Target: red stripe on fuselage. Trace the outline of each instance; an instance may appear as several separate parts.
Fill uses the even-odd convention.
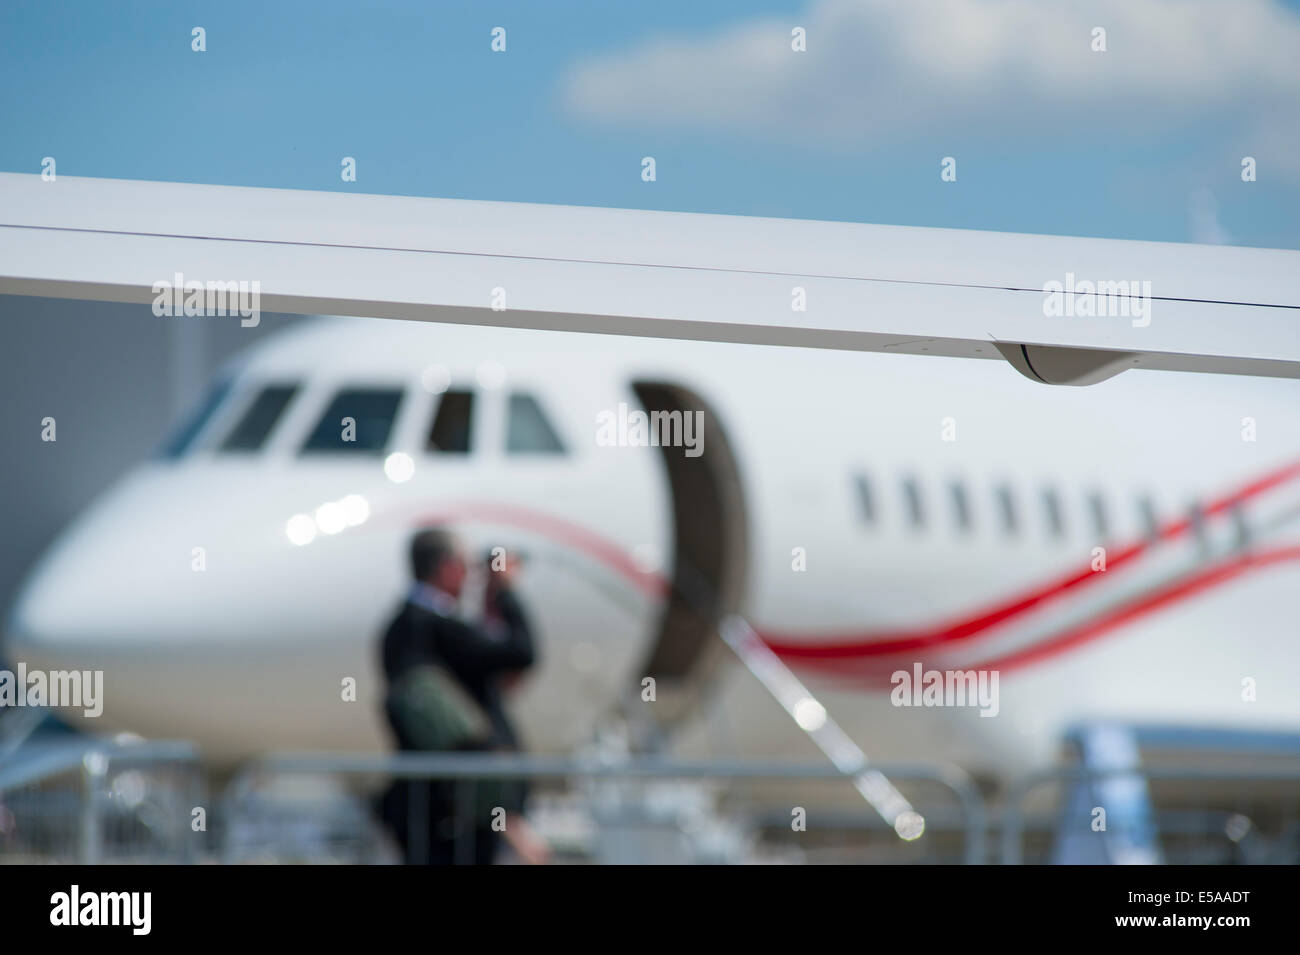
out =
[[[664,597],[668,591],[668,583],[661,575],[641,569],[635,560],[617,545],[578,524],[533,509],[493,502],[461,502],[444,510],[421,512],[410,519],[418,526],[431,526],[469,520],[510,525],[555,540],[564,546],[584,554],[620,575],[649,597]]]
[[[1128,623],[1235,579],[1248,571],[1290,562],[1300,562],[1300,547],[1286,547],[1267,551],[1244,554],[1223,563],[1207,567],[1162,589],[1149,592],[1132,601],[1107,610],[1090,619],[1064,631],[1002,655],[959,664],[959,669],[1007,672],[1039,663],[1075,649],[1113,632]],[[840,678],[876,689],[888,688],[891,673],[920,661],[910,656],[870,657],[859,656],[851,659],[807,659],[794,662],[802,669]]]
[[[1109,611],[1071,630],[1010,653],[975,665],[975,669],[994,669],[1006,671],[1040,662],[1091,640],[1135,619],[1160,609],[1181,599],[1195,595],[1236,578],[1249,570],[1292,561],[1300,561],[1300,547],[1287,547],[1263,552],[1247,553],[1222,564],[1209,567],[1160,591]]]
[[[799,640],[793,634],[765,632],[758,634],[775,652],[798,666],[856,676],[876,676],[889,664],[882,658],[948,645],[972,638],[1102,576],[1090,568],[1061,578],[964,619],[922,631],[861,633],[850,636],[819,637],[816,642]],[[1271,551],[1244,554],[1227,563],[1206,568],[1168,587],[1106,612],[1064,633],[978,664],[974,668],[1009,670],[1039,662],[1102,635],[1127,622],[1236,577],[1247,570],[1300,558],[1300,548],[1282,548]],[[660,575],[645,571],[616,544],[572,522],[528,508],[491,502],[465,502],[437,511],[421,512],[410,520],[422,526],[469,520],[508,524],[550,538],[589,557],[623,577],[648,596],[661,599],[670,592],[669,582]],[[1217,516],[1300,475],[1300,461],[1269,474],[1205,506],[1205,517]],[[1108,572],[1128,564],[1158,543],[1173,540],[1192,531],[1192,520],[1186,517],[1163,525],[1153,537],[1127,546],[1108,558]]]
[[[821,636],[814,642],[789,633],[764,632],[759,635],[779,655],[790,660],[847,659],[888,655],[931,648],[967,640],[1102,577],[1089,566],[968,617],[925,630],[868,632],[848,635]],[[1208,517],[1218,515],[1300,475],[1300,463],[1295,463],[1265,476],[1206,506],[1203,513]],[[1193,522],[1187,517],[1165,524],[1153,537],[1130,545],[1110,555],[1107,561],[1108,572],[1132,562],[1157,544],[1172,540],[1190,532]]]

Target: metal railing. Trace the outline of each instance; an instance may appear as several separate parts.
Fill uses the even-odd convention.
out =
[[[193,859],[196,839],[190,838],[190,810],[200,802],[200,763],[198,749],[190,743],[175,741],[120,743],[76,739],[51,745],[25,748],[20,759],[9,758],[0,769],[0,806],[12,821],[14,830],[0,839],[0,859],[30,852],[45,858],[68,858],[87,865],[103,862],[111,846],[115,855],[134,859],[150,853],[184,862]]]
[[[229,862],[234,856],[229,823],[214,843],[190,828],[190,809],[202,804],[199,753],[186,742],[105,743],[78,741],[26,748],[21,760],[8,760],[0,769],[0,808],[27,822],[27,831],[46,831],[46,844],[25,843],[35,858],[97,863],[109,859],[164,858],[168,861],[193,862],[200,851],[215,846]],[[770,760],[680,760],[656,757],[542,756],[491,754],[375,754],[306,752],[273,754],[248,762],[235,774],[215,810],[236,821],[269,782],[289,776],[355,782],[399,779],[452,782],[461,812],[473,805],[476,784],[490,780],[628,784],[674,781],[709,783],[844,783],[850,792],[854,774],[827,764]],[[1266,783],[1282,787],[1269,798],[1279,806],[1296,807],[1289,818],[1300,815],[1300,768],[1252,771],[1141,767],[1102,769],[1061,765],[1016,780],[1006,789],[1000,813],[991,815],[977,787],[963,770],[948,765],[880,764],[880,770],[910,788],[935,786],[944,798],[930,802],[928,837],[942,835],[966,864],[989,862],[988,833],[1000,826],[1000,862],[1023,864],[1027,834],[1058,834],[1068,806],[1069,788],[1112,777],[1138,777],[1155,783],[1224,784],[1250,794]],[[1245,799],[1237,810],[1161,808],[1156,813],[1160,835],[1171,838],[1212,835],[1237,841],[1224,827],[1253,827]],[[121,779],[134,771],[149,776],[151,789],[144,799],[123,799]],[[836,809],[844,830],[884,828],[870,813]],[[1037,791],[1052,784],[1060,787],[1056,799],[1030,810],[1026,805]],[[0,861],[13,861],[23,853],[0,837]],[[780,813],[767,812],[768,826],[780,827]],[[141,818],[153,799],[154,823]],[[1288,838],[1300,845],[1299,823]]]
[[[269,778],[291,775],[325,777],[380,778],[455,782],[456,802],[461,811],[472,804],[474,783],[489,780],[619,780],[694,780],[714,782],[775,781],[781,782],[842,781],[851,789],[856,773],[824,764],[803,764],[784,761],[726,760],[690,761],[644,757],[613,760],[594,758],[482,754],[374,754],[294,753],[268,755],[245,766],[231,782],[222,805],[234,813]],[[948,765],[880,764],[879,770],[898,781],[934,785],[952,795],[960,822],[963,862],[976,865],[986,859],[987,816],[983,800],[971,779],[962,770]],[[229,845],[222,854],[228,859],[233,855]]]
[[[1108,778],[1137,777],[1149,782],[1160,781],[1231,784],[1294,783],[1298,789],[1292,801],[1300,807],[1300,770],[1205,770],[1178,768],[1144,767],[1088,768],[1069,766],[1059,766],[1033,773],[1014,782],[1008,788],[1002,820],[1001,843],[1001,860],[1003,864],[1023,865],[1024,836],[1027,829],[1024,805],[1029,795],[1039,788],[1052,783],[1078,785]],[[1172,814],[1167,809],[1155,812],[1155,819],[1170,818]],[[1059,806],[1050,817],[1059,820],[1063,811]],[[1205,812],[1203,818],[1220,818],[1215,813]],[[1168,835],[1169,827],[1157,825],[1157,829]]]

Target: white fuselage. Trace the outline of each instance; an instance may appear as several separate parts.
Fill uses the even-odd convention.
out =
[[[406,588],[405,544],[418,525],[454,524],[478,554],[498,545],[526,555],[520,588],[541,640],[542,660],[511,699],[527,745],[541,751],[579,746],[629,696],[660,618],[662,581],[673,565],[672,492],[658,448],[599,445],[597,416],[637,402],[634,380],[680,383],[700,395],[723,426],[739,470],[748,543],[741,612],[787,659],[870,757],[950,760],[981,771],[1013,772],[1049,759],[1070,722],[1100,720],[1300,730],[1300,658],[1293,629],[1297,480],[1279,480],[1178,529],[1176,521],[1300,459],[1298,382],[1134,371],[1084,389],[1034,385],[1002,363],[329,318],[298,327],[257,349],[236,370],[233,389],[186,454],[141,465],[68,529],[34,574],[10,617],[6,658],[45,668],[103,668],[107,695],[103,715],[83,727],[195,740],[211,759],[227,762],[270,750],[385,746],[375,642]],[[684,730],[682,746],[726,753],[812,756],[804,735],[739,666],[720,676],[704,714]],[[302,455],[302,444],[341,387],[397,387],[404,394],[381,454]],[[913,666],[999,669],[998,715],[984,718],[977,707],[897,707],[890,700],[889,672]],[[276,382],[301,386],[259,451],[222,451],[217,445],[261,386]],[[564,454],[511,454],[505,449],[509,394],[535,396],[564,444]],[[474,392],[471,452],[455,455],[424,450],[441,388]],[[295,545],[286,523],[352,494],[365,499],[364,521]],[[1242,533],[1266,559],[1223,573],[1205,572],[1236,559]],[[383,467],[390,453],[409,453],[414,474],[397,484]],[[1099,564],[1154,535],[1160,539],[1101,571]],[[789,650],[817,646],[816,661]]]

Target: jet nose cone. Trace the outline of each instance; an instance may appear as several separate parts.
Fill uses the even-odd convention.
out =
[[[151,483],[128,479],[65,529],[32,569],[21,588],[5,622],[2,650],[8,660],[25,659],[30,663],[63,659],[76,666],[80,656],[103,646],[105,640],[136,632],[144,609],[154,600],[166,600],[177,591],[177,580],[188,567],[187,551],[172,560],[175,543],[169,539],[168,522],[157,519],[147,500]],[[165,573],[168,564],[179,565],[173,573]]]
[[[80,602],[51,570],[46,560],[42,562],[28,577],[4,622],[3,632],[0,636],[0,661],[11,666],[19,662],[34,666],[51,666],[65,657],[76,636],[88,637],[86,629],[74,625],[74,614],[68,612],[67,603]]]
[[[150,731],[150,735],[166,735],[167,717],[188,700],[170,681],[176,661],[171,656],[186,633],[185,621],[199,620],[204,606],[220,605],[224,592],[203,605],[199,591],[204,574],[195,573],[192,552],[210,525],[186,518],[194,505],[178,493],[167,494],[165,476],[146,470],[123,481],[65,530],[29,573],[5,621],[0,649],[4,667],[16,675],[25,672],[29,699],[34,686],[46,685],[47,704],[75,728],[96,734],[111,730]],[[156,707],[163,716],[151,723],[142,718],[141,710]],[[67,703],[68,693],[79,694],[80,703]]]

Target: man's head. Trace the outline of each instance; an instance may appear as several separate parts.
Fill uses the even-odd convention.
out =
[[[429,584],[455,597],[459,597],[466,577],[466,564],[460,542],[452,532],[441,529],[429,529],[418,532],[412,540],[410,551],[411,567],[414,578],[418,581]]]

